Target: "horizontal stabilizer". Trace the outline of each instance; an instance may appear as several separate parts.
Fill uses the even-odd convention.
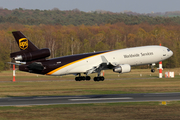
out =
[[[7,62],[9,64],[16,65],[20,66],[18,65],[23,65],[21,64],[9,62]]]

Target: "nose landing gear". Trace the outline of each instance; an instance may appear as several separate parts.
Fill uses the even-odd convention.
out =
[[[151,72],[154,73],[155,71],[155,69],[151,69]]]
[[[154,65],[155,67],[155,63],[151,64],[151,72],[154,73],[155,72]]]

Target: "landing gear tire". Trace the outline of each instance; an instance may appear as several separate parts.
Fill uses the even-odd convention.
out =
[[[86,76],[81,76],[79,77],[75,77],[75,80],[78,81],[83,81],[81,80],[85,81],[83,80],[88,80],[88,81],[92,78],[89,76],[84,77]]]
[[[85,78],[88,82],[91,78],[90,76],[86,76]]]
[[[94,77],[94,81],[104,81],[105,78],[102,76],[100,77]]]
[[[104,81],[105,78],[104,77],[100,77],[100,80],[103,81]]]
[[[94,81],[100,81],[99,77],[94,77]]]
[[[76,77],[75,80],[77,81],[81,81],[80,77]]]
[[[155,69],[151,69],[151,72],[154,73],[155,71]]]
[[[81,77],[81,78],[83,81],[86,80],[86,77],[82,76]]]

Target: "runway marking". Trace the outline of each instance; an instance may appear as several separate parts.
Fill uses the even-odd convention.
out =
[[[58,99],[63,99],[76,98],[85,98],[83,97],[38,97],[36,98],[29,98],[31,99],[27,98],[22,99],[18,98],[17,99],[15,98],[10,98],[7,100],[12,101],[23,101],[36,100],[45,100]]]
[[[41,98],[32,98],[35,99],[63,99],[76,98],[83,98],[81,97],[43,97]]]
[[[103,100],[121,100],[130,99],[134,99],[130,97],[125,97],[123,98],[95,98],[81,99],[68,99],[71,101],[90,101]]]

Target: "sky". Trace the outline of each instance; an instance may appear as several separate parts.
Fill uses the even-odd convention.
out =
[[[126,10],[139,13],[144,13],[159,12],[176,11],[180,11],[180,0],[0,0],[0,8],[6,8],[10,10],[18,8],[32,9],[49,10],[54,9],[52,8],[57,8],[60,10],[72,10],[77,8],[78,9],[81,11],[86,11],[84,12],[99,10],[104,10],[114,12],[122,12]]]

